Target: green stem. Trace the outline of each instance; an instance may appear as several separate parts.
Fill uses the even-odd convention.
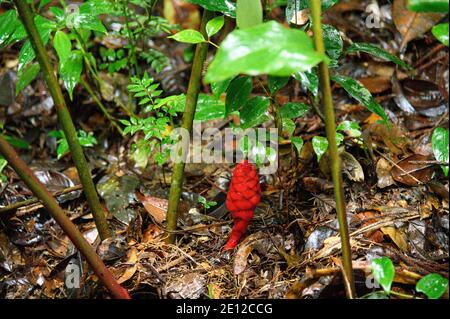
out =
[[[346,214],[346,210],[341,170],[341,165],[336,142],[336,131],[335,116],[331,90],[329,70],[327,64],[322,62],[319,66],[319,75],[323,99],[324,110],[326,130],[327,137],[329,142],[330,164],[334,187],[335,198],[341,239],[343,266],[345,278],[347,297],[352,299],[356,297],[352,266],[351,249]],[[310,0],[310,7],[312,15],[315,47],[318,53],[325,55],[325,50],[321,25],[321,0]]]
[[[105,116],[121,135],[123,135],[123,131],[114,118],[109,113],[104,105],[94,92],[92,88],[89,84],[88,82],[83,79],[79,80],[83,86],[96,103],[99,107]]]
[[[111,235],[107,221],[105,211],[102,206],[98,197],[92,178],[89,167],[78,139],[75,127],[73,123],[69,110],[67,108],[62,92],[47,53],[38,33],[34,22],[33,15],[26,1],[22,0],[13,0],[16,6],[23,24],[26,30],[40,66],[45,80],[54,102],[58,116],[59,122],[66,136],[84,191],[87,200],[90,206],[101,240],[106,239]]]
[[[88,242],[84,238],[75,226],[66,215],[64,211],[44,186],[39,181],[35,176],[33,172],[19,156],[15,151],[1,135],[0,137],[0,152],[5,157],[9,164],[21,178],[33,193],[36,197],[40,199],[47,210],[67,235],[75,246],[81,252],[96,274],[113,296],[120,299],[130,299],[128,292],[118,283]]]
[[[182,121],[182,127],[190,132],[192,129],[197,102],[201,86],[201,80],[203,65],[206,59],[208,48],[208,43],[201,43],[197,45],[195,54],[188,88],[186,96],[186,106]],[[178,210],[179,200],[180,200],[184,174],[185,163],[181,160],[179,163],[175,163],[174,165],[169,196],[169,200],[167,216],[167,228],[169,231],[173,231],[177,228]],[[215,15],[206,9],[203,13],[201,27],[201,31],[206,38],[206,30],[205,32],[206,23]],[[175,239],[175,234],[171,233],[168,238],[169,243],[174,243]]]
[[[128,5],[128,0],[124,0],[122,3],[123,13],[125,20],[125,27],[127,31],[129,39],[130,39],[131,55],[132,62],[134,66],[135,70],[135,75],[139,76],[139,67],[137,63],[137,59],[135,47],[136,47],[136,41],[133,33],[129,26]]]

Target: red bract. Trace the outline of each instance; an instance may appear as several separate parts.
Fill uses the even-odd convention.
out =
[[[232,178],[226,201],[227,208],[231,213],[234,220],[234,225],[228,241],[223,249],[226,250],[234,249],[235,247],[246,230],[250,221],[253,217],[255,208],[259,204],[261,196],[261,192],[259,180],[256,168],[254,165],[245,160],[236,166]]]

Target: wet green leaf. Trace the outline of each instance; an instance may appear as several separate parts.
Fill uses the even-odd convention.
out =
[[[317,156],[317,161],[319,162],[321,158],[326,152],[328,148],[329,143],[326,137],[319,136],[315,136],[314,138],[313,136],[312,143],[313,149],[315,153]]]
[[[308,111],[308,105],[301,103],[300,103],[291,102],[287,103],[281,107],[280,112],[282,118],[285,119],[285,118],[292,119],[304,116]]]
[[[298,81],[300,81],[303,86],[308,90],[316,97],[318,96],[318,93],[319,79],[316,73],[313,69],[312,71],[308,72],[309,71],[303,72],[299,72],[295,74],[294,73],[294,78]]]
[[[236,20],[238,28],[243,29],[249,28],[257,25],[263,23],[263,9],[260,0],[237,0],[236,7]]]
[[[340,75],[334,75],[331,79],[336,82],[344,89],[348,92],[347,93],[362,104],[369,110],[374,113],[379,115],[387,124],[389,120],[383,108],[379,103],[375,101],[370,92],[358,81],[346,76]]]
[[[295,15],[295,10],[299,11],[301,10],[308,9],[309,7],[309,1],[307,0],[291,0],[287,2],[286,13],[287,20],[288,22],[292,21],[292,20]],[[325,11],[338,2],[338,0],[323,0],[321,1],[322,5],[322,11]]]
[[[209,38],[210,37],[211,37],[217,33],[221,30],[224,24],[224,17],[222,16],[209,20],[206,26],[206,32]]]
[[[259,96],[256,96],[245,103],[240,113],[240,118],[241,122],[240,127],[244,129],[255,127],[267,121],[269,118],[267,114],[267,111],[271,101],[267,98]]]
[[[361,128],[359,124],[359,123],[352,121],[342,121],[338,126],[336,130],[339,131],[345,131],[349,136],[354,137],[359,137],[362,135]]]
[[[391,289],[392,284],[395,274],[395,269],[393,264],[390,258],[386,257],[378,258],[372,260],[371,266],[372,272],[376,281],[381,285],[385,292],[389,293]]]
[[[72,95],[73,91],[78,82],[79,82],[83,67],[83,61],[81,52],[77,51],[72,51],[68,58],[64,62],[59,64],[59,72],[65,86],[69,94],[71,101],[73,97]]]
[[[438,274],[429,274],[419,280],[416,285],[416,291],[424,293],[429,299],[438,299],[444,294],[447,289],[448,285],[448,279],[445,278]]]
[[[177,33],[173,35],[168,37],[173,39],[179,42],[197,44],[197,43],[201,43],[206,41],[202,34],[199,32],[195,30],[187,29],[189,30],[184,30]]]
[[[251,77],[244,76],[235,79],[231,82],[228,88],[227,92],[226,101],[225,106],[226,104],[226,115],[236,111],[246,103],[250,95],[253,86]]]
[[[265,74],[277,76],[289,76],[299,71],[304,71],[308,70],[322,61],[328,62],[328,58],[316,52],[314,48],[312,40],[302,31],[294,29],[288,29],[273,20],[244,30],[235,30],[226,37],[212,62],[209,67],[205,77],[205,82],[209,83],[222,81],[240,74],[255,75]]]
[[[303,138],[299,137],[292,136],[290,139],[292,144],[294,145],[300,155],[300,153],[302,148],[304,144]]]
[[[449,12],[449,0],[408,0],[408,9],[412,11],[421,12],[440,12],[444,13]]]
[[[282,121],[282,128],[283,132],[287,132],[290,137],[294,132],[296,127],[295,123],[292,119],[286,118],[285,117]]]
[[[449,23],[443,23],[437,25],[432,28],[432,34],[442,43],[448,47],[449,45]]]
[[[267,81],[267,85],[268,83],[269,90],[272,95],[279,91],[281,89],[288,83],[290,78],[288,77],[284,77],[268,76]]]
[[[438,127],[434,131],[432,137],[432,147],[434,155],[437,160],[441,162],[449,163],[449,131],[443,128]],[[441,165],[442,169],[445,175],[448,176],[449,166]]]
[[[95,16],[102,14],[112,14],[116,12],[114,8],[114,2],[109,0],[90,0],[92,1],[87,1],[81,4],[80,9],[80,13]]]
[[[227,90],[229,85],[233,79],[234,78],[229,78],[231,79],[223,80],[225,81],[211,83],[211,88],[212,92],[217,99],[219,99],[222,94]]]
[[[202,121],[224,118],[225,114],[225,107],[224,103],[220,100],[208,95],[204,94],[200,94],[198,99],[196,111],[195,116],[195,120]]]
[[[15,10],[10,10],[0,15],[0,48],[13,42],[13,35],[18,27],[21,26],[20,20],[18,18]]]
[[[68,59],[71,52],[72,48],[71,42],[67,34],[61,31],[57,31],[54,36],[53,43],[53,45],[57,53],[60,63],[63,63]]]
[[[368,43],[354,43],[348,47],[346,53],[347,54],[358,52],[364,52],[379,58],[396,63],[398,65],[408,70],[412,69],[412,67],[393,54],[391,54],[380,48],[375,45]]]
[[[35,79],[39,72],[40,68],[39,64],[37,63],[32,63],[27,66],[19,76],[19,77],[16,83],[16,95],[17,95],[28,85]]]
[[[328,67],[336,67],[338,64],[338,60],[342,53],[343,49],[343,41],[339,32],[336,28],[330,25],[325,25],[325,23],[322,27],[325,47],[327,55],[329,56],[331,61]]]
[[[229,0],[187,0],[188,2],[196,4],[201,6],[206,9],[210,11],[213,11],[220,12],[228,16],[235,18],[236,16],[236,4]]]

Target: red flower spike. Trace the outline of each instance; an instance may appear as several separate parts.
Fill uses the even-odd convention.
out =
[[[227,243],[223,249],[224,251],[234,249],[245,232],[250,222],[253,217],[255,208],[259,204],[261,196],[261,192],[259,180],[256,168],[254,165],[245,160],[236,166],[232,178],[226,201],[226,207],[231,213],[232,217],[234,220],[234,225]]]

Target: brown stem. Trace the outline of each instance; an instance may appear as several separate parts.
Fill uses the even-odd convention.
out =
[[[69,238],[75,246],[83,255],[98,277],[115,298],[122,299],[130,299],[128,292],[119,284],[93,249],[76,227],[70,220],[65,213],[45,187],[39,181],[35,176],[33,172],[19,156],[16,152],[6,141],[1,135],[0,137],[0,153],[5,157],[9,164],[21,178],[37,198],[41,200],[43,205],[52,216]]]
[[[85,195],[90,207],[101,239],[107,239],[111,234],[107,221],[105,211],[100,202],[92,178],[89,167],[78,139],[77,133],[63,95],[46,50],[41,40],[34,22],[33,14],[25,0],[14,0],[22,22],[27,32],[28,36],[39,63],[45,80],[54,102],[58,116],[58,119],[67,139],[71,153],[83,187]]]

